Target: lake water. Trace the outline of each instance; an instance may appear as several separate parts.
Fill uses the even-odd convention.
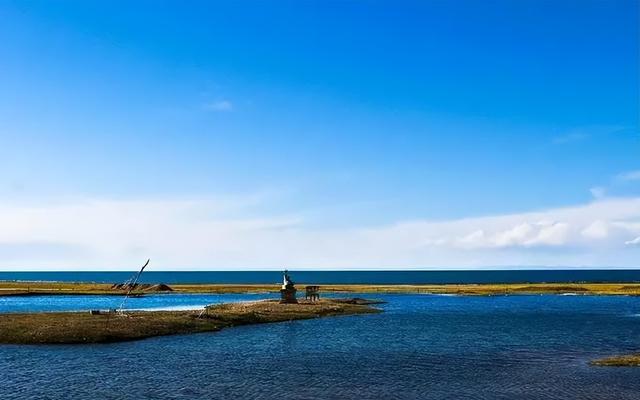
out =
[[[419,284],[468,283],[573,282],[640,282],[640,270],[578,270],[554,269],[552,270],[515,270],[431,271],[418,270],[392,271],[377,270],[341,271],[291,271],[292,276],[296,282],[323,284]],[[188,284],[209,283],[266,284],[282,282],[282,271],[160,271],[146,270],[139,281],[145,283]],[[65,281],[99,282],[104,283],[122,282],[130,278],[137,271],[98,271],[4,272],[0,272],[0,280]]]
[[[640,368],[610,368],[589,366],[587,361],[603,356],[640,350],[640,297],[557,296],[517,296],[471,297],[424,295],[362,295],[385,300],[384,313],[231,328],[215,333],[160,337],[134,342],[97,345],[18,346],[0,345],[0,399],[269,399],[615,399],[640,399]],[[111,307],[122,299],[103,296],[45,296],[0,299],[0,311],[68,310]],[[171,294],[132,299],[128,306],[136,308],[195,307],[214,302],[253,300],[264,295],[181,295]]]

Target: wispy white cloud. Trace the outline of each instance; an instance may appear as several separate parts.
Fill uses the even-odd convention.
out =
[[[580,231],[581,235],[589,239],[596,239],[594,240],[602,239],[606,239],[609,235],[611,226],[609,222],[601,220],[596,220]]]
[[[606,188],[604,187],[599,186],[595,187],[590,188],[590,192],[595,199],[601,199],[605,197],[606,195]]]
[[[232,102],[228,100],[219,100],[217,101],[216,101],[205,104],[205,109],[213,111],[222,112],[228,112],[233,111],[234,107]]]
[[[640,236],[636,237],[636,238],[625,242],[626,245],[640,245]]]
[[[609,180],[608,184],[599,186],[595,186],[589,189],[592,196],[597,200],[603,199],[613,193],[615,194],[624,184],[635,181],[640,181],[640,170],[635,170],[633,171],[628,171],[614,176]]]
[[[640,170],[633,170],[635,171],[630,171],[623,173],[619,174],[616,178],[618,181],[622,181],[626,182],[631,181],[636,181],[640,180]]]
[[[604,125],[600,126],[589,126],[577,127],[564,132],[552,138],[552,143],[559,145],[582,142],[589,140],[595,140],[606,137],[610,135],[626,133],[632,130],[632,128],[623,126]]]
[[[258,196],[228,198],[127,200],[94,199],[58,202],[43,206],[0,204],[0,269],[24,268],[117,269],[137,265],[140,258],[152,257],[155,268],[275,268],[282,266],[312,268],[384,268],[509,266],[528,265],[603,266],[637,266],[640,255],[640,231],[640,198],[607,199],[577,206],[532,212],[444,221],[415,220],[374,227],[324,229],[314,228],[298,213],[252,217]]]
[[[566,243],[568,231],[568,227],[567,223],[540,221],[534,223],[528,222],[524,222],[511,227],[488,234],[482,229],[473,232],[465,236],[456,239],[453,243],[463,248],[473,248],[471,249],[490,248],[526,247],[547,246],[560,246]]]
[[[555,144],[564,144],[578,142],[582,141],[590,137],[588,133],[577,131],[579,132],[573,131],[575,132],[570,132],[566,134],[554,137],[551,141]]]

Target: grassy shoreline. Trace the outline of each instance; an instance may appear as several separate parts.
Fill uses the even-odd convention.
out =
[[[103,343],[136,340],[154,336],[217,331],[226,327],[313,318],[336,315],[346,315],[379,312],[367,304],[356,304],[334,300],[325,299],[315,304],[303,302],[299,305],[281,305],[273,301],[263,301],[210,306],[204,318],[196,318],[200,311],[175,311],[129,312],[127,317],[115,315],[90,315],[84,312],[0,314],[0,326],[6,327],[0,331],[0,344],[46,344]],[[326,293],[398,293],[450,294],[475,296],[572,293],[586,295],[640,295],[640,284],[614,283],[523,284],[375,285],[321,285],[321,290]],[[115,289],[109,284],[49,282],[0,282],[0,296],[83,295],[124,295],[124,291]],[[276,293],[279,289],[278,285],[200,284],[202,285],[171,285],[172,293],[190,293],[219,294],[242,293]],[[592,361],[592,366],[640,367],[640,354],[632,354],[609,357]],[[134,294],[147,294],[160,292],[138,291]]]
[[[323,293],[410,293],[472,295],[484,296],[493,295],[542,294],[622,295],[640,296],[640,283],[521,283],[513,284],[438,284],[416,285],[380,285],[358,284],[336,284],[320,285]],[[126,291],[112,288],[112,284],[72,282],[30,282],[0,281],[0,296],[66,295],[123,295]],[[172,293],[230,294],[235,293],[275,293],[279,291],[279,285],[253,284],[178,284],[171,285]],[[133,294],[164,293],[163,291],[143,290],[136,290]],[[306,284],[298,284],[301,289]]]
[[[635,354],[614,356],[596,360],[593,361],[589,364],[596,366],[619,367],[640,367],[640,353]]]
[[[242,303],[232,303],[208,306],[205,313],[198,310],[186,311],[132,311],[125,314],[109,314],[93,315],[87,312],[0,313],[0,344],[75,344],[106,343],[138,340],[155,336],[209,332],[214,332],[224,328],[242,325],[280,322],[333,316],[377,313],[381,311],[370,306],[374,302],[350,300],[325,300],[313,303],[304,301],[299,304],[280,304],[276,301],[270,300]]]

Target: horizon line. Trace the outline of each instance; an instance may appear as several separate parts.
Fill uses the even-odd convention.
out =
[[[640,271],[640,266],[614,266],[610,267],[586,266],[528,266],[524,267],[486,267],[468,268],[464,267],[458,268],[414,268],[400,269],[396,268],[392,269],[384,268],[342,268],[338,269],[328,268],[312,269],[314,268],[290,268],[240,269],[185,269],[181,270],[167,269],[161,269],[146,271],[147,272],[218,272],[280,272],[285,269],[296,272],[472,272],[537,271]],[[130,269],[38,269],[18,270],[0,269],[0,273],[30,273],[53,272],[99,273],[102,272],[128,272],[136,269],[135,268]]]

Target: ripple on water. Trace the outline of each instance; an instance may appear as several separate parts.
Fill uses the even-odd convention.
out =
[[[628,352],[638,348],[639,318],[627,318],[640,310],[640,299],[631,297],[547,296],[456,297],[411,295],[375,295],[387,301],[382,314],[332,318],[233,328],[214,333],[153,338],[137,342],[84,346],[0,346],[0,399],[44,398],[55,399],[151,399],[162,398],[271,399],[380,399],[637,399],[640,392],[640,369],[590,367],[587,361],[604,355]],[[153,300],[153,306],[168,306],[172,296]],[[192,299],[184,299],[184,304],[195,304]]]

